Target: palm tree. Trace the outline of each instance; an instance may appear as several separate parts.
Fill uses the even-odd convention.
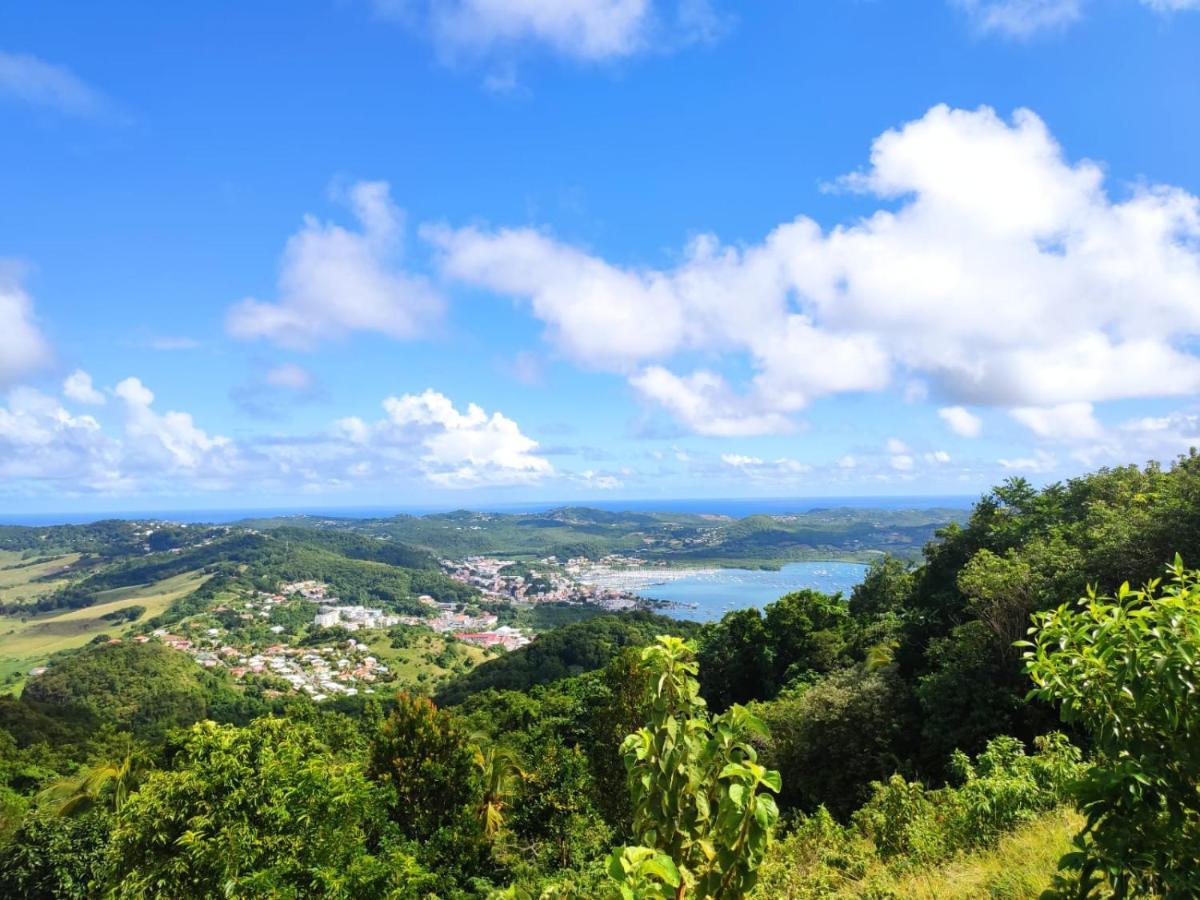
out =
[[[99,803],[108,804],[113,812],[119,812],[140,783],[149,767],[143,754],[138,751],[131,751],[117,761],[108,761],[86,768],[76,775],[59,781],[42,791],[38,796],[39,801],[50,805],[58,816],[70,816],[83,812]]]
[[[490,841],[504,824],[504,809],[507,802],[514,794],[517,782],[525,777],[514,754],[507,749],[475,743],[473,747],[474,761],[482,776],[483,790],[478,812],[478,816],[485,835]]]

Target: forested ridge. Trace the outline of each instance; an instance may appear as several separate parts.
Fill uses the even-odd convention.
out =
[[[945,896],[1190,897],[1200,893],[1199,714],[1192,699],[1200,629],[1200,512],[1200,457],[1192,453],[1171,465],[1109,469],[1041,489],[1015,478],[982,497],[964,522],[941,528],[917,565],[895,558],[878,560],[848,598],[803,591],[694,629],[647,615],[605,617],[568,625],[442,686],[435,700],[410,693],[331,704],[242,693],[219,677],[151,645],[95,645],[64,658],[0,708],[0,892],[7,896],[484,897],[904,897],[911,878],[935,879],[942,866],[968,868],[1030,841],[1048,848]],[[384,599],[443,577],[416,552],[368,536],[297,529],[215,546],[222,577],[234,577],[249,553],[262,571],[336,580],[341,590]]]
[[[407,545],[354,534],[303,529],[279,529],[266,534],[223,526],[173,526],[160,523],[99,523],[87,526],[57,526],[50,528],[4,527],[0,539],[13,549],[49,548],[83,554],[72,567],[70,582],[31,601],[15,600],[0,604],[0,614],[83,608],[94,604],[103,591],[154,582],[194,570],[231,577],[250,570],[255,583],[272,590],[279,580],[316,579],[328,584],[342,597],[357,602],[373,602],[418,615],[422,610],[412,599],[422,593],[449,601],[467,601],[478,595],[476,590],[444,575],[430,553]]]

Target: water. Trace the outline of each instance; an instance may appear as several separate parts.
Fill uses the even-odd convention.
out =
[[[796,514],[827,508],[890,509],[970,508],[974,499],[969,496],[879,496],[780,498],[755,498],[587,500],[515,503],[472,503],[469,507],[480,511],[502,513],[537,513],[563,506],[582,506],[616,512],[656,512],[714,514],[739,518],[754,514]],[[187,523],[225,523],[247,518],[262,518],[303,514],[350,518],[377,518],[403,513],[417,515],[451,511],[461,506],[424,505],[358,507],[283,507],[230,509],[150,510],[38,512],[0,512],[0,524],[43,526],[57,524],[84,524],[108,518],[133,519],[156,519]]]
[[[717,620],[730,610],[764,606],[791,591],[807,588],[848,596],[851,589],[861,581],[867,569],[865,565],[842,562],[797,562],[785,565],[777,571],[726,569],[702,573],[643,588],[638,592],[648,598],[685,604],[694,604],[695,608],[665,610],[666,614],[678,618],[705,621]]]

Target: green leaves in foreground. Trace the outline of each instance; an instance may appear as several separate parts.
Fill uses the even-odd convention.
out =
[[[780,774],[759,765],[749,737],[766,737],[765,725],[737,704],[719,717],[711,718],[699,693],[694,646],[683,639],[667,636],[643,651],[642,659],[654,675],[654,695],[650,725],[628,736],[622,746],[634,811],[634,831],[642,846],[618,848],[609,859],[609,873],[616,883],[615,896],[626,898],[686,897],[736,898],[750,892],[770,841],[779,810],[768,792],[780,791]]]
[[[1076,841],[1077,851],[1064,858],[1062,867],[1075,872],[1079,882],[1069,890],[1072,896],[1094,896],[1105,878],[1115,897],[1147,896],[1192,897],[1200,895],[1200,700],[1196,693],[1196,663],[1200,653],[1200,573],[1185,570],[1177,555],[1165,588],[1157,579],[1138,592],[1123,584],[1115,597],[1098,596],[1094,590],[1075,604],[1037,615],[1030,642],[1022,642],[1027,671],[1036,685],[1030,696],[1061,703],[1061,717],[1086,729],[1093,739],[1097,760],[1076,788],[1076,797],[1087,823]]]

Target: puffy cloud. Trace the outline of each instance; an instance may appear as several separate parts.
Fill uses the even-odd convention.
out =
[[[736,454],[721,454],[721,460],[728,465],[737,468],[744,468],[749,466],[762,465],[762,458]]]
[[[490,485],[532,484],[552,474],[554,469],[544,457],[536,455],[537,442],[523,434],[515,422],[497,411],[489,415],[476,404],[468,404],[465,412],[459,412],[445,395],[432,390],[388,398],[382,403],[387,417],[372,425],[354,417],[336,422],[337,433],[352,443],[366,448],[383,462],[416,460],[421,473],[433,484],[454,488]]]
[[[0,52],[0,98],[8,98],[31,105],[51,108],[67,114],[89,116],[103,113],[109,105],[105,99],[66,68],[45,62],[31,55]]]
[[[972,438],[978,437],[982,432],[982,422],[980,418],[961,406],[939,408],[938,414],[953,433],[961,437]]]
[[[230,439],[222,436],[211,436],[196,426],[190,414],[176,411],[160,413],[153,409],[154,395],[137,377],[128,377],[115,386],[114,393],[124,404],[126,442],[125,455],[137,467],[167,472],[182,471],[200,479],[226,477],[236,468],[237,451]]]
[[[708,371],[698,371],[686,376],[678,376],[661,367],[651,367],[631,378],[631,383],[641,394],[663,406],[677,419],[697,434],[723,437],[774,434],[790,431],[795,427],[786,416],[771,411],[756,411],[752,400],[736,396],[720,376]]]
[[[1103,428],[1095,416],[1092,404],[1084,402],[1062,404],[1051,407],[1024,407],[1011,410],[1012,417],[1027,427],[1038,437],[1050,440],[1069,442],[1095,439],[1103,433]]]
[[[18,265],[0,260],[0,388],[12,384],[19,378],[47,364],[51,355],[49,347],[36,324],[31,299],[21,287],[18,278]]]
[[[228,438],[210,436],[195,425],[190,414],[171,411],[162,414],[153,409],[154,394],[138,379],[130,377],[117,384],[113,392],[122,403],[123,427],[115,434],[108,433],[94,416],[73,414],[52,397],[23,386],[10,391],[6,406],[0,406],[0,476],[10,490],[44,484],[63,492],[89,491],[126,492],[138,489],[155,490],[180,486],[181,477],[194,486],[225,487],[228,477],[241,469],[236,450]],[[66,381],[75,390],[65,389],[66,396],[75,402],[91,402],[84,388],[96,393],[85,373],[78,372]]]
[[[90,374],[81,369],[77,369],[64,380],[63,387],[63,393],[66,398],[82,404],[95,405],[103,405],[106,399],[104,395],[94,387]]]
[[[18,387],[9,392],[6,405],[0,407],[0,479],[8,490],[27,483],[45,483],[63,491],[94,490],[111,490],[129,486],[130,481],[121,471],[121,445],[105,435],[96,419],[87,415],[73,415],[53,398],[27,387]]]
[[[273,303],[247,298],[230,309],[227,319],[228,332],[241,339],[265,339],[286,347],[309,349],[323,340],[335,339],[357,331],[378,332],[401,340],[423,334],[440,315],[443,302],[425,277],[399,269],[395,263],[402,242],[403,216],[391,201],[386,182],[358,182],[344,196],[362,228],[356,232],[306,215],[302,229],[288,240],[283,256],[279,280],[279,300]]]
[[[446,276],[525,300],[559,350],[581,364],[629,374],[635,388],[699,433],[734,435],[784,430],[790,414],[823,395],[885,389],[898,372],[923,381],[953,409],[970,404],[1014,409],[1200,393],[1200,363],[1186,341],[1200,333],[1200,199],[1178,188],[1142,184],[1120,200],[1108,196],[1098,164],[1068,161],[1041,119],[1023,109],[1006,122],[988,107],[969,112],[940,106],[875,140],[868,168],[841,180],[843,188],[874,195],[890,205],[858,221],[826,231],[805,216],[779,226],[757,245],[725,248],[711,235],[695,239],[672,270],[618,266],[532,229],[426,228]],[[716,370],[677,376],[666,365],[673,357],[694,351],[746,360],[754,373],[746,392],[733,389]],[[947,424],[972,430],[964,415],[948,412]]]
[[[441,51],[447,55],[484,54],[531,43],[543,45],[564,56],[590,61],[629,56],[649,49],[669,49],[679,45],[714,37],[721,21],[707,0],[542,0],[375,0],[374,4],[379,13],[429,30]]]
[[[460,413],[447,397],[434,391],[389,397],[382,401],[386,416],[372,423],[354,416],[337,419],[325,433],[267,437],[241,442],[205,431],[187,412],[155,409],[155,395],[139,378],[129,376],[112,388],[117,407],[109,411],[108,428],[93,416],[74,414],[54,398],[25,386],[12,389],[0,410],[0,492],[32,492],[45,487],[61,493],[81,491],[177,493],[193,490],[224,490],[251,481],[269,490],[324,492],[375,483],[396,484],[407,479],[422,479],[437,486],[458,488],[534,483],[557,474],[548,461],[537,453],[538,443],[524,435],[515,422],[498,412],[489,414],[473,403]],[[621,486],[617,475],[589,470],[571,477],[596,488],[606,489]]]

